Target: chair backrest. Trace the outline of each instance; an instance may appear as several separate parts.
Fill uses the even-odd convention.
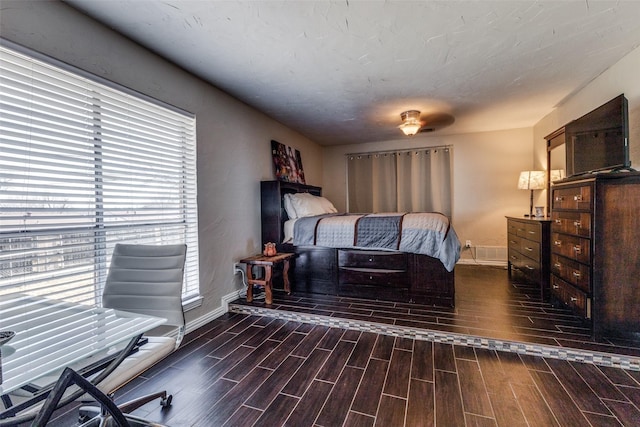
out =
[[[116,244],[114,249],[102,299],[103,306],[109,308],[166,318],[168,325],[179,326],[183,333],[185,322],[181,299],[185,260],[187,247],[183,244],[171,245],[154,245]]]

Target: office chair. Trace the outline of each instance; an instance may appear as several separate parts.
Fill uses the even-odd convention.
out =
[[[187,246],[183,244],[171,245],[154,245],[116,244],[113,253],[102,297],[102,305],[107,308],[166,318],[166,325],[178,327],[177,337],[146,337],[148,341],[135,352],[125,359],[118,368],[98,384],[98,388],[109,395],[179,347],[185,332],[185,322],[181,297]],[[162,391],[135,399],[119,406],[123,413],[127,413],[159,397],[163,408],[171,404],[172,396]],[[97,415],[95,407],[81,407],[80,412],[80,420],[86,420]]]

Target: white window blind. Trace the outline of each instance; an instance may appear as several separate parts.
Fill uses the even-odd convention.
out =
[[[186,243],[188,248],[183,293],[184,302],[199,296],[195,120],[194,116],[101,80],[60,65],[53,60],[43,60],[8,47],[6,41],[0,48],[0,295],[24,293],[92,305],[99,303],[113,248],[116,242],[154,244]]]

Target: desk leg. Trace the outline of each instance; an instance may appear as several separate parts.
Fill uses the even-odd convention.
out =
[[[288,296],[289,295],[291,294],[291,290],[290,285],[288,271],[289,273],[289,259],[285,259],[284,261],[283,274],[284,288]]]
[[[271,305],[272,303],[272,285],[271,281],[272,275],[272,266],[270,265],[266,265],[264,266],[265,274],[264,286],[265,290],[265,300],[266,304]]]
[[[253,300],[253,288],[254,282],[252,270],[252,265],[247,263],[246,267],[247,279],[247,287],[246,298],[247,302],[252,302]]]

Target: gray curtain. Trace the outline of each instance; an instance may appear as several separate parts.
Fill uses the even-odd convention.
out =
[[[393,152],[358,154],[347,155],[348,195],[348,212],[402,212],[435,211],[451,216],[451,163],[452,147],[438,147]]]

